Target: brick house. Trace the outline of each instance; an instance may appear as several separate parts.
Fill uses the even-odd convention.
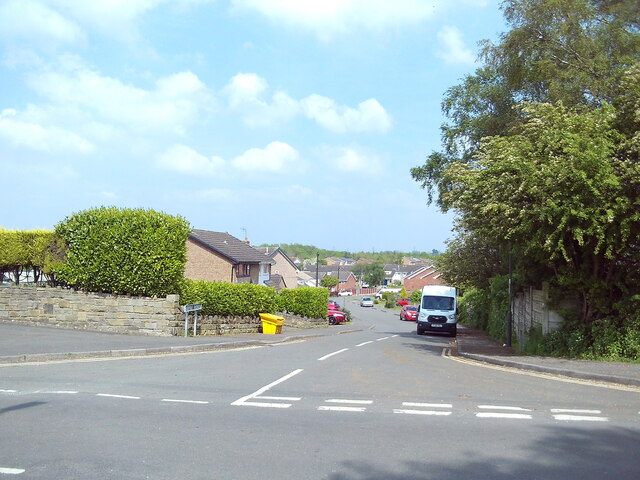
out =
[[[427,285],[442,285],[443,283],[441,279],[441,273],[435,266],[432,265],[428,266],[422,267],[414,271],[405,277],[403,285],[409,296],[414,290],[420,290]]]
[[[242,241],[228,233],[194,229],[189,235],[187,241],[187,261],[185,267],[185,277],[194,280],[219,281],[233,283],[243,283],[266,284],[270,281],[272,260],[259,251],[250,246],[248,241]]]
[[[272,281],[278,280],[277,276],[281,277],[281,281],[278,281],[279,285],[274,285],[276,289],[285,288],[291,289],[298,287],[298,274],[299,270],[296,264],[278,247],[254,247],[256,250],[261,252],[274,262],[271,266],[271,273]]]

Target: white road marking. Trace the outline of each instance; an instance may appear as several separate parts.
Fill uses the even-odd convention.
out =
[[[209,402],[207,401],[188,400],[176,399],[163,399],[160,401],[165,402],[181,403],[194,404],[209,404]]]
[[[507,410],[510,411],[524,411],[529,412],[533,410],[525,408],[519,407],[509,406],[505,406],[483,405],[478,405],[478,408],[483,409]]]
[[[369,405],[373,404],[373,400],[359,400],[339,399],[329,399],[324,402],[329,403],[339,403],[352,404]]]
[[[0,474],[2,474],[15,475],[24,473],[25,471],[24,469],[16,468],[14,468],[0,467]]]
[[[134,396],[121,395],[109,394],[99,393],[95,396],[102,397],[118,398],[123,399],[131,399],[138,400],[142,397]]]
[[[354,412],[364,412],[366,409],[366,407],[358,407],[336,406],[320,406],[317,410],[324,411],[331,411]]]
[[[453,413],[450,411],[446,411],[424,410],[402,409],[394,409],[392,413],[401,414],[421,415],[442,416],[448,416]]]
[[[289,408],[291,404],[257,402],[249,402],[248,400],[258,397],[263,393],[275,386],[285,381],[302,372],[304,369],[297,369],[275,381],[259,389],[255,392],[239,399],[231,403],[231,405],[238,406],[253,406],[258,407],[281,408]]]
[[[360,347],[368,344],[374,343],[374,341],[367,341],[362,343],[361,343],[357,345],[356,346],[356,347]]]
[[[383,337],[376,340],[377,341],[381,341],[391,338],[387,336],[388,337]]]
[[[300,401],[302,397],[288,397],[268,396],[260,396],[258,397],[253,397],[263,400],[275,400],[294,401]]]
[[[518,413],[487,412],[478,412],[475,416],[479,418],[491,418],[514,419],[532,419],[532,415],[528,414]],[[509,406],[487,405],[478,405],[478,408],[488,410],[494,410],[517,411],[529,412],[532,410],[527,408]]]
[[[564,421],[580,421],[603,422],[609,421],[608,417],[594,416],[601,414],[601,410],[577,409],[551,409],[551,411],[555,420]]]
[[[0,389],[0,393],[17,393],[17,391],[15,390],[10,390]]]
[[[76,391],[72,391],[58,390],[59,391],[54,390],[52,391],[44,391],[41,393],[50,394],[77,394],[80,392]]]
[[[420,415],[443,416],[448,416],[452,414],[452,411],[434,410],[426,410],[404,409],[394,409],[393,413],[401,414]],[[452,404],[434,403],[408,402],[402,402],[403,407],[429,408],[448,409],[452,409]]]
[[[476,417],[481,418],[492,418],[513,419],[532,419],[532,416],[527,414],[502,413],[487,412],[480,412],[476,413]]]
[[[553,415],[554,419],[561,421],[580,421],[603,422],[607,422],[610,420],[606,417],[584,416],[574,415],[558,414]]]
[[[317,359],[318,361],[322,361],[333,356],[344,352],[348,350],[348,348],[344,348],[335,352],[333,352]]]

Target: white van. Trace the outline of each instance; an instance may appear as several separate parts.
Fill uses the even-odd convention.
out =
[[[376,292],[375,297],[377,299],[382,299],[383,292],[384,293],[399,293],[401,292],[401,288],[386,287],[382,287]]]
[[[428,331],[449,333],[452,336],[456,336],[457,330],[458,313],[457,292],[455,287],[440,285],[430,285],[423,287],[417,321],[417,334],[421,335]]]

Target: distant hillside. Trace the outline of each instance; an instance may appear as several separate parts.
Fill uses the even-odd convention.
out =
[[[291,258],[297,257],[301,259],[315,259],[318,253],[321,260],[330,257],[344,257],[354,259],[367,259],[382,263],[399,263],[403,257],[412,257],[430,259],[436,259],[440,253],[436,249],[429,253],[416,251],[408,252],[388,251],[382,252],[359,252],[339,251],[322,249],[311,245],[292,244],[266,245],[261,246],[279,247]]]

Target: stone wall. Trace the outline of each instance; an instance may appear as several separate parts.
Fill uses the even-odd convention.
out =
[[[0,287],[0,321],[119,333],[131,333],[164,336],[183,335],[185,315],[179,308],[179,295],[169,295],[165,298],[156,298],[90,293],[80,292],[68,289],[25,286]],[[261,331],[261,321],[259,317],[227,317],[198,315],[198,333],[206,335],[221,335],[255,333]],[[325,327],[329,324],[325,318],[315,319],[286,314],[284,328],[316,328]],[[192,333],[194,315],[189,313],[189,329]]]
[[[261,332],[262,323],[259,317],[240,317],[218,316],[208,316],[198,315],[198,320],[197,333],[200,335],[224,335],[237,334],[256,333]],[[283,314],[284,321],[283,332],[288,328],[298,329],[321,328],[328,326],[328,320],[321,318],[320,319],[303,317],[289,314]],[[194,314],[189,314],[189,332],[193,331]],[[178,333],[180,335],[184,334],[184,314],[181,315],[181,328]]]
[[[136,297],[80,292],[68,289],[25,286],[6,286],[0,288],[0,321],[5,321],[71,328],[121,333],[132,333],[165,336],[176,335],[180,312],[178,295],[169,295],[165,298]]]

